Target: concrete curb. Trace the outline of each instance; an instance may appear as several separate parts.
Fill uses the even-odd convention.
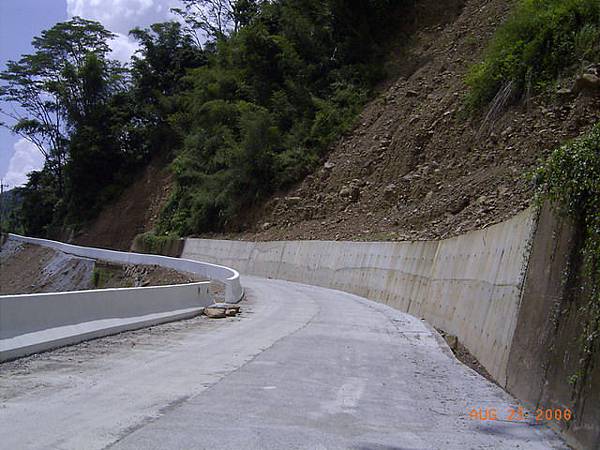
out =
[[[186,284],[117,289],[108,289],[51,293],[0,296],[0,362],[66,345],[121,332],[195,316],[212,302],[209,293],[210,281]],[[195,261],[162,256],[122,252],[70,245],[58,242],[10,234],[8,239],[47,247],[81,257],[124,264],[157,265],[168,268],[197,274],[225,285],[225,297],[228,303],[237,303],[243,298],[243,291],[238,272],[223,266]]]
[[[243,289],[240,282],[240,274],[235,270],[224,266],[211,263],[165,256],[118,251],[72,245],[56,241],[27,237],[9,233],[9,239],[55,249],[72,255],[122,264],[155,265],[200,275],[210,280],[215,280],[224,284],[226,289],[225,300],[229,303],[237,303],[243,298]]]

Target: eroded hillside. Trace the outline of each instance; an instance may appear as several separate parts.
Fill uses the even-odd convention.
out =
[[[424,8],[420,28],[412,42],[399,47],[389,64],[402,74],[388,85],[362,112],[354,128],[334,145],[315,171],[292,189],[278,193],[259,206],[249,206],[230,223],[225,237],[262,240],[299,239],[397,240],[448,237],[504,220],[531,205],[534,187],[527,174],[559,144],[584,132],[599,119],[600,98],[585,91],[572,93],[573,79],[560,79],[553,95],[526,96],[525,100],[509,101],[490,115],[487,110],[473,116],[464,109],[467,90],[465,78],[472,65],[482,60],[484,51],[492,36],[511,11],[512,2],[505,0],[467,0],[457,14],[455,10],[441,18],[439,8]],[[168,178],[152,169],[129,189],[119,202],[106,208],[95,223],[78,239],[82,243],[127,248],[137,233],[151,229],[156,221],[159,208],[166,201]],[[434,11],[436,16],[427,19],[427,11]],[[581,70],[596,71],[597,67],[588,67]]]
[[[257,211],[252,211],[245,225],[251,230],[240,237],[263,240],[276,239],[415,239],[451,236],[502,221],[530,205],[534,188],[526,175],[544,157],[564,140],[577,136],[599,119],[600,103],[598,98],[583,92],[578,95],[567,92],[574,80],[563,80],[555,97],[538,96],[510,105],[486,121],[483,115],[471,119],[464,111],[464,101],[467,91],[465,76],[470,66],[480,60],[486,43],[510,10],[510,2],[503,0],[468,0],[458,19],[444,27],[437,27],[420,32],[406,57],[422,64],[409,76],[400,78],[366,108],[354,130],[335,145],[321,167],[294,189],[279,194]]]

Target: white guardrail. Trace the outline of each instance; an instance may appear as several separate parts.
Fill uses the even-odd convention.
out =
[[[50,349],[120,332],[194,316],[211,303],[209,292],[210,280],[188,284],[48,293],[0,296],[0,362]],[[225,287],[225,301],[232,303],[238,303],[243,296],[239,272],[220,265],[163,256],[124,252],[71,245],[59,242],[10,234],[8,239],[47,247],[76,256],[122,264],[153,265],[196,274],[202,277],[222,283]]]

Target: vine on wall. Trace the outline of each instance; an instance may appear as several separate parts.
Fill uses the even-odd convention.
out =
[[[571,218],[580,225],[583,232],[583,266],[580,291],[583,296],[589,294],[589,301],[585,303],[580,312],[583,318],[582,331],[579,338],[581,353],[577,370],[570,379],[576,396],[580,393],[593,367],[594,357],[600,350],[600,122],[598,122],[589,133],[565,144],[554,151],[548,159],[535,173],[534,178],[538,187],[538,197],[540,201],[548,200],[559,208],[561,213]]]

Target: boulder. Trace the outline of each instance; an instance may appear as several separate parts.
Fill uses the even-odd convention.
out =
[[[589,73],[585,73],[576,79],[574,87],[573,92],[577,94],[582,93],[593,93],[597,94],[600,93],[600,78],[596,75]]]
[[[360,193],[360,188],[358,185],[354,184],[350,184],[349,186],[346,186],[342,188],[339,192],[339,196],[345,199],[347,199],[354,203],[358,201],[360,197],[361,191]]]
[[[351,193],[351,191],[349,187],[345,186],[339,192],[339,196],[345,198],[350,197]]]
[[[227,309],[225,308],[213,305],[212,305],[205,307],[203,312],[207,317],[212,318],[224,318],[227,316],[226,311],[227,313]]]
[[[207,317],[214,318],[223,318],[229,316],[234,316],[240,312],[240,306],[236,304],[224,303],[215,303],[204,308],[204,313]]]
[[[393,199],[396,193],[397,186],[392,183],[387,185],[384,189],[383,195],[385,200],[389,201]]]
[[[226,314],[229,318],[229,316],[234,316],[238,314],[239,310],[240,309],[233,308],[229,308],[226,310]]]

